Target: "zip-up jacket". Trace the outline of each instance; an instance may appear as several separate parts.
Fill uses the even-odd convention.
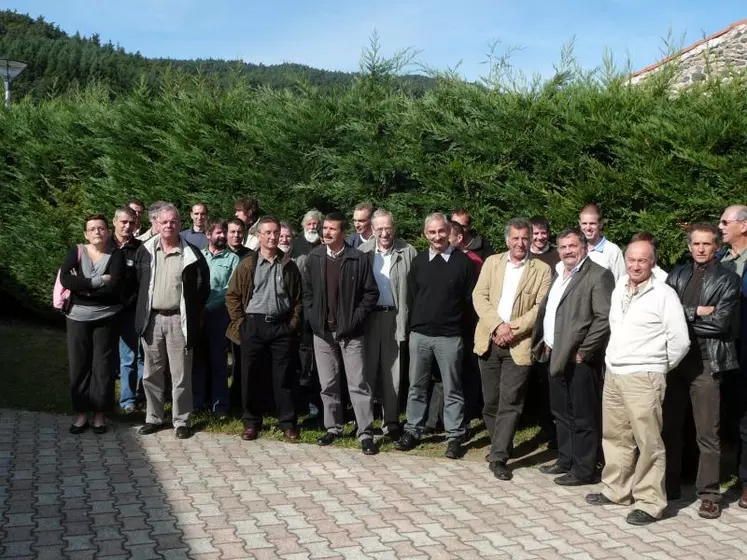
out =
[[[249,251],[241,261],[231,278],[225,298],[225,303],[230,320],[226,335],[234,344],[240,344],[240,329],[246,317],[246,312],[254,291],[254,279],[257,263],[257,252]],[[295,334],[299,330],[302,307],[302,285],[301,274],[297,266],[290,256],[279,250],[276,258],[280,259],[284,286],[291,303],[291,311],[285,324],[290,332]]]
[[[700,299],[700,306],[714,306],[714,311],[708,316],[697,316],[697,306],[683,306],[687,322],[696,336],[705,340],[709,360],[713,374],[739,368],[737,353],[734,341],[738,335],[733,332],[734,316],[739,314],[741,283],[738,275],[721,263],[714,263],[703,277]],[[666,283],[675,290],[681,299],[687,285],[693,273],[693,263],[686,263],[676,267],[668,276]],[[697,340],[690,343],[697,344]]]
[[[369,257],[365,254],[345,244],[343,253],[337,258],[342,259],[338,295],[337,324],[336,338],[343,341],[363,335],[365,318],[374,308],[378,300],[379,294]],[[315,335],[323,337],[325,332],[327,311],[326,266],[326,245],[321,245],[313,250],[308,256],[305,262],[303,299],[304,313]]]
[[[136,304],[138,293],[138,289],[137,270],[135,265],[137,251],[142,244],[137,238],[133,237],[118,249],[124,254],[125,265],[122,290],[122,298],[125,310],[134,310]],[[117,247],[116,242],[112,236],[113,247]]]
[[[210,273],[206,260],[197,247],[181,240],[180,244],[183,258],[182,278],[182,287],[180,305],[181,328],[186,341],[186,349],[193,348],[200,335],[202,312],[210,293]],[[144,335],[150,319],[155,281],[155,250],[160,241],[160,235],[156,235],[141,245],[136,254],[136,267],[139,285],[139,290],[136,308],[135,328],[140,336]]]

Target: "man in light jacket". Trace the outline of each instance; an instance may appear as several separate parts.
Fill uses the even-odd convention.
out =
[[[383,405],[383,431],[394,441],[401,435],[399,424],[399,395],[401,376],[400,354],[402,345],[407,340],[407,324],[409,313],[408,279],[412,260],[418,254],[413,246],[396,237],[396,230],[393,215],[385,210],[377,210],[372,217],[373,237],[359,246],[359,250],[369,255],[379,293],[377,304],[367,318],[365,325],[364,343],[366,376],[373,392],[380,394]]]
[[[507,252],[487,257],[473,292],[473,304],[479,318],[475,333],[474,351],[479,357],[484,402],[483,417],[491,439],[490,469],[498,480],[510,480],[512,475],[507,466],[511,446],[523,408],[531,360],[531,335],[540,305],[550,286],[551,271],[548,265],[538,259],[529,258],[529,250],[532,237],[532,225],[528,220],[517,218],[509,221],[505,230]]]
[[[603,491],[585,496],[588,504],[595,505],[636,504],[625,520],[632,525],[647,525],[660,519],[667,504],[665,489],[665,447],[661,434],[663,426],[662,409],[666,387],[667,373],[676,367],[685,356],[690,346],[690,339],[684,312],[677,293],[669,286],[652,278],[652,270],[656,261],[656,249],[650,241],[635,241],[627,247],[625,258],[627,274],[619,280],[612,295],[610,311],[610,339],[606,353],[606,373],[603,395],[603,448],[606,460],[602,475]]]

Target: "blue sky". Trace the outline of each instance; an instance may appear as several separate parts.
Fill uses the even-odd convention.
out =
[[[575,37],[575,56],[583,68],[598,67],[606,50],[622,65],[629,57],[635,70],[661,59],[664,38],[671,30],[678,46],[684,33],[686,45],[747,16],[747,1],[741,0],[316,0],[0,0],[0,7],[43,17],[71,34],[77,31],[87,36],[97,32],[104,41],[110,40],[130,51],[139,51],[147,57],[241,59],[247,62],[271,64],[295,62],[326,69],[358,70],[360,55],[374,30],[379,33],[384,55],[409,46],[421,51],[417,61],[438,69],[455,68],[471,81],[486,73],[485,59],[491,43],[498,40],[498,54],[509,48],[520,48],[511,57],[512,64],[527,75],[550,76],[564,44]]]

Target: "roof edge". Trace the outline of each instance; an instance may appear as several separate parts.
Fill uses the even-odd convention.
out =
[[[630,76],[634,78],[651,71],[676,59],[700,46],[721,36],[724,35],[739,26],[747,24],[747,18],[736,21],[727,27],[710,35],[675,53],[640,70],[635,71]]]

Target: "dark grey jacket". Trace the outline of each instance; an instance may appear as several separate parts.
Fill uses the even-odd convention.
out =
[[[736,348],[734,341],[738,336],[733,330],[735,314],[739,314],[741,280],[736,273],[720,263],[715,263],[704,277],[701,291],[700,306],[715,306],[714,312],[707,316],[697,316],[696,306],[683,306],[688,325],[697,336],[705,340],[712,373],[738,369],[739,365]],[[693,272],[693,263],[686,263],[676,267],[669,273],[666,283],[675,290],[681,298]]]
[[[554,347],[550,356],[549,373],[554,376],[562,374],[570,362],[575,361],[576,354],[582,354],[585,363],[601,366],[610,331],[609,322],[610,300],[615,284],[614,277],[610,271],[586,258],[578,271],[574,274],[561,298],[556,314],[554,340]],[[550,290],[541,303],[532,336],[532,357],[539,362],[546,361],[543,324]]]

